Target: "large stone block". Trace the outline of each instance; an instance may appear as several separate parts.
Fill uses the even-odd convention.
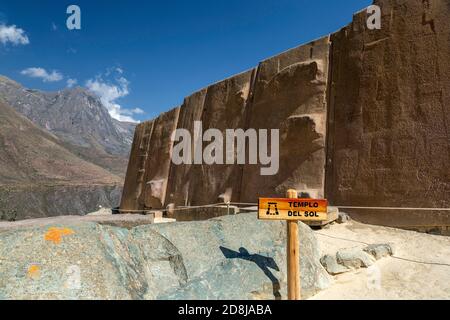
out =
[[[159,209],[163,207],[165,200],[172,154],[172,134],[177,127],[180,108],[176,108],[161,115],[154,120],[145,122],[137,126],[131,153],[124,190],[121,203],[121,209],[123,212],[136,210],[153,209]]]
[[[334,205],[390,206],[407,207],[448,207],[450,203],[450,78],[450,7],[448,1],[440,0],[412,1],[404,2],[389,0],[374,1],[382,10],[382,30],[367,30],[366,25],[367,16],[365,11],[355,15],[353,23],[332,36],[333,49],[332,56],[327,173],[327,196]],[[358,217],[366,222],[386,224],[396,226],[406,226],[442,223],[441,219],[430,219],[430,215],[438,217],[439,212],[406,212],[402,214],[391,212],[386,214],[375,211],[357,212]],[[450,220],[446,214],[447,225]]]
[[[260,64],[254,87],[253,100],[251,104],[248,123],[248,128],[261,129],[280,129],[280,169],[278,174],[274,176],[261,176],[260,166],[246,166],[243,175],[241,201],[246,202],[255,202],[259,196],[284,196],[286,190],[292,188],[307,192],[313,197],[324,197],[325,159],[325,149],[327,102],[326,98],[328,71],[329,37],[321,39],[288,51],[265,61]]]
[[[231,165],[226,164],[227,149],[225,145],[226,135],[226,130],[231,129],[244,129],[246,125],[246,118],[248,114],[247,104],[250,93],[251,80],[256,71],[252,70],[249,71],[220,82],[209,87],[207,91],[202,117],[201,119],[204,131],[211,129],[219,130],[224,139],[223,144],[224,148],[221,157],[225,164],[199,165],[194,166],[190,185],[189,202],[192,205],[199,205],[217,203],[219,198],[236,202],[240,200],[242,173],[245,168],[245,165],[237,165],[236,158],[237,147],[234,148],[233,153],[235,164]],[[204,147],[208,146],[209,142],[204,142]]]
[[[194,127],[194,122],[201,122],[202,130],[201,135],[209,129],[217,129],[225,139],[227,129],[242,129],[246,127],[247,104],[250,93],[251,81],[255,74],[256,70],[251,70],[214,84],[186,99],[181,109],[180,120],[177,129],[186,129],[190,132],[192,139],[192,153],[195,152],[194,143],[196,138]],[[237,165],[194,163],[194,159],[192,159],[193,164],[171,165],[170,182],[166,204],[185,205],[199,205],[216,203],[221,196],[233,201],[239,201],[243,166]],[[226,149],[219,155],[226,163]],[[210,142],[203,142],[202,153]]]
[[[135,133],[130,155],[127,172],[124,185],[124,190],[122,196],[120,208],[124,211],[130,210],[143,210],[142,205],[137,201],[141,196],[144,183],[145,166],[148,156],[148,149],[153,127],[153,121],[148,121],[138,125],[135,130]]]
[[[195,178],[193,174],[194,164],[175,165],[171,162],[170,167],[169,180],[167,190],[166,205],[173,204],[177,206],[185,206],[189,205],[190,197],[190,183],[192,183]],[[186,129],[192,134],[194,131],[194,121],[201,121],[202,117],[207,89],[203,89],[186,98],[181,108],[178,122],[177,129]],[[192,141],[192,149],[194,146],[194,141]]]
[[[176,108],[161,115],[155,120],[150,143],[148,150],[148,159],[145,166],[144,184],[144,190],[141,196],[140,200],[144,205],[144,207],[153,209],[158,208],[162,208],[165,201],[167,187],[169,176],[169,172],[171,164],[173,143],[172,136],[177,127],[180,108]]]

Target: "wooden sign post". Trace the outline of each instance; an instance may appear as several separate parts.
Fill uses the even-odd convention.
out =
[[[296,190],[287,190],[287,199],[277,199],[263,198],[259,200],[258,217],[262,220],[287,220],[287,266],[288,288],[288,300],[301,300],[300,266],[299,241],[299,230],[298,221],[327,221],[327,210],[328,202],[325,200],[303,199],[298,199],[298,194]]]
[[[298,222],[294,220],[289,220],[291,221],[287,221],[287,267],[288,271],[287,275],[288,279],[288,300],[301,300],[301,288],[300,273],[299,238],[299,231]],[[287,199],[294,199],[298,198],[298,193],[294,190],[288,190],[287,195]]]

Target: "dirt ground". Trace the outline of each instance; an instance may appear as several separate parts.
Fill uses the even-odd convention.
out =
[[[361,224],[353,221],[343,225],[333,224],[328,228],[315,232],[321,246],[322,254],[335,254],[337,250],[342,248],[363,247],[367,244],[392,243],[395,249],[395,253],[393,257],[384,258],[368,269],[361,269],[342,274],[334,277],[335,281],[332,287],[318,294],[311,299],[318,300],[336,299],[341,300],[364,299],[391,299],[395,300],[402,299],[417,299],[421,300],[436,299],[450,299],[450,237],[430,235],[416,232]]]

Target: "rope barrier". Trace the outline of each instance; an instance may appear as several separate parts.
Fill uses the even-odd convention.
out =
[[[149,214],[159,212],[166,212],[181,211],[194,209],[207,208],[222,206],[227,205],[227,203],[215,203],[217,204],[212,204],[199,206],[181,207],[170,209],[161,209],[141,210],[119,210],[120,212],[127,213],[140,213]]]
[[[401,210],[414,211],[412,210],[419,211],[450,211],[450,208],[417,208],[397,207],[367,207],[347,206],[333,206],[342,209],[353,209],[372,210]]]
[[[197,206],[181,207],[170,209],[161,209],[139,210],[119,210],[120,212],[127,213],[133,213],[150,214],[158,212],[165,212],[184,211],[194,209],[208,208],[222,206],[258,206],[258,203],[248,203],[232,202],[227,203],[219,203]],[[426,208],[404,207],[375,207],[353,206],[341,206],[337,205],[335,206],[331,206],[341,209],[369,210],[390,210],[413,211],[450,211],[450,208]]]
[[[450,208],[426,208],[404,207],[375,207],[353,206],[347,206],[333,205],[330,207],[335,207],[341,209],[351,209],[372,210],[401,210],[410,211],[414,210],[419,211],[450,211]],[[258,203],[246,203],[232,202],[229,204],[233,205],[258,206]]]

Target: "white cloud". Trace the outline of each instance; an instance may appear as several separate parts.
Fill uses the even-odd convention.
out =
[[[131,110],[133,112],[131,113],[138,114],[143,114],[145,113],[144,110],[143,110],[139,108],[136,108]]]
[[[34,67],[33,68],[29,68],[22,71],[21,72],[22,75],[25,75],[34,78],[39,78],[43,80],[45,82],[56,82],[60,81],[64,78],[62,74],[55,70],[50,73],[45,70],[44,68]]]
[[[0,24],[0,43],[4,44],[5,45],[9,43],[13,45],[26,45],[30,43],[29,39],[25,33],[26,32],[22,29],[18,28],[14,25],[12,25],[8,26],[4,24]]]
[[[131,115],[129,116],[136,114],[143,114],[145,113],[144,110],[143,110],[139,108],[136,108],[132,109],[123,109],[121,110],[123,115]]]
[[[58,30],[58,26],[53,22],[52,23],[52,29],[53,31],[57,31]]]
[[[142,114],[143,110],[138,108],[134,109],[125,109],[116,101],[119,99],[129,95],[129,81],[121,75],[112,82],[106,82],[100,75],[94,79],[90,79],[86,82],[86,86],[90,91],[99,96],[100,100],[108,110],[112,118],[120,121],[131,122],[135,123],[140,122],[131,117],[135,114]],[[117,70],[115,71],[119,74],[122,74]]]
[[[69,78],[67,81],[67,86],[68,88],[72,88],[74,86],[78,83],[77,79],[73,79]]]

